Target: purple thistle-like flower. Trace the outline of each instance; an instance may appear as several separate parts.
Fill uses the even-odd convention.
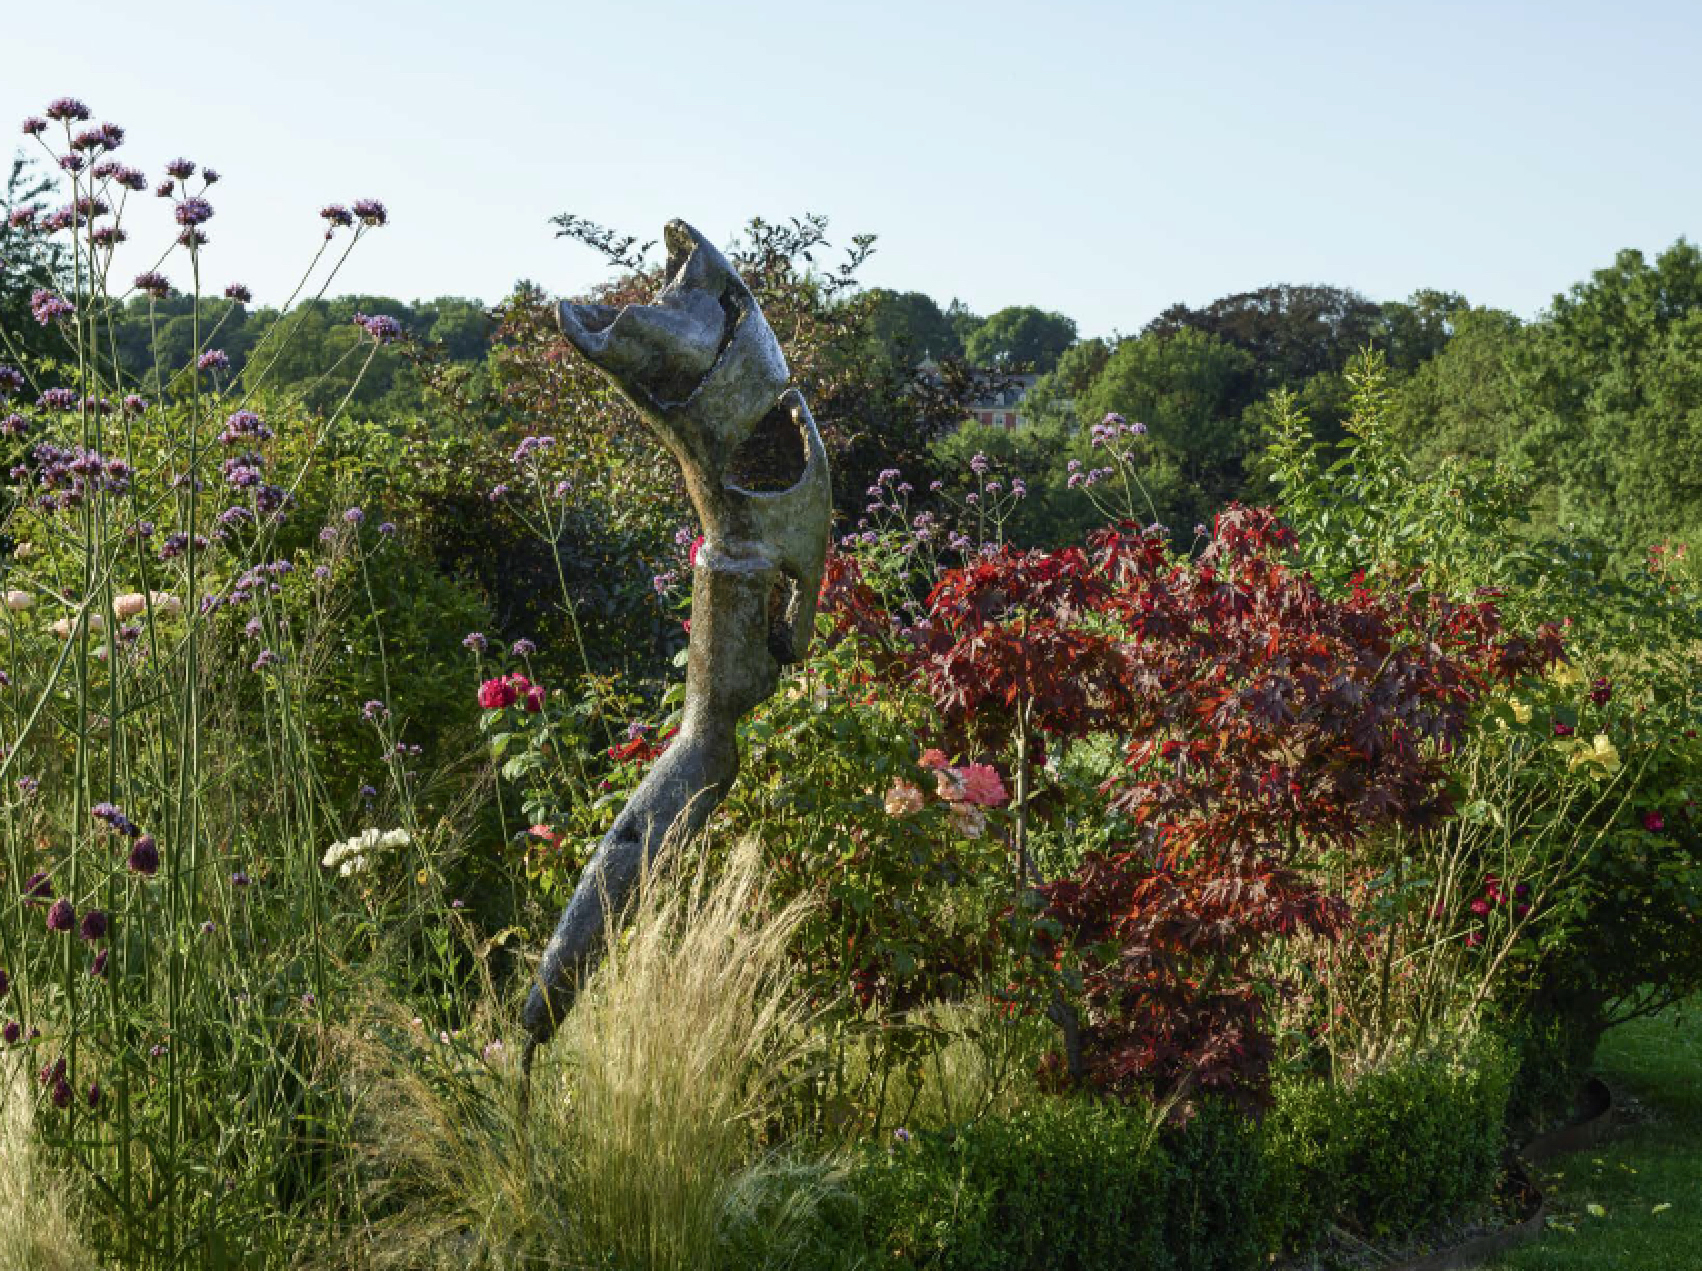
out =
[[[357,312],[353,318],[353,322],[364,329],[378,344],[390,344],[402,336],[402,326],[396,318],[385,315],[367,315]]]
[[[45,872],[37,871],[27,879],[21,892],[27,903],[39,903],[50,898],[52,894],[51,881]]]
[[[488,639],[483,633],[474,631],[467,634],[462,641],[463,647],[476,653],[484,653],[488,648]]]
[[[47,930],[64,933],[71,931],[76,924],[76,915],[71,902],[65,898],[59,898],[49,909],[46,919]]]
[[[135,288],[156,299],[162,300],[171,296],[174,290],[171,283],[160,273],[150,270],[138,275],[133,282]]]
[[[243,870],[238,869],[231,876],[231,883],[233,887],[242,888],[246,888],[250,886],[252,881],[249,875]]]
[[[10,228],[24,230],[35,228],[37,219],[42,213],[43,209],[33,204],[12,209],[8,214],[7,223]]]
[[[140,192],[146,188],[147,182],[145,175],[141,171],[124,165],[114,165],[112,180],[117,184],[133,191]]]
[[[58,166],[63,170],[69,173],[75,174],[80,172],[86,164],[86,160],[81,154],[70,153],[58,157]]]
[[[179,203],[173,214],[178,224],[190,227],[202,225],[214,216],[214,210],[208,201],[199,197],[189,197]]]
[[[75,308],[72,303],[46,290],[38,289],[31,294],[31,311],[36,321],[43,326],[49,325],[56,319],[74,314]]]
[[[107,915],[99,909],[92,909],[83,916],[79,929],[80,939],[91,942],[104,938],[110,929]]]
[[[12,413],[0,419],[0,435],[19,437],[26,435],[28,431],[28,421],[23,415]]]
[[[251,302],[253,297],[250,289],[242,283],[231,283],[225,289],[224,294],[226,298],[241,304],[247,304]]]
[[[140,832],[121,809],[109,802],[102,802],[91,808],[89,813],[92,817],[105,823],[114,830],[134,839]]]
[[[25,386],[25,376],[16,368],[9,365],[0,364],[0,397],[5,397],[23,390]]]
[[[136,394],[128,394],[122,399],[121,408],[124,414],[129,417],[135,417],[145,413],[149,405],[146,399]]]
[[[96,229],[90,237],[95,245],[111,248],[127,240],[129,235],[123,230],[115,226],[103,226]]]
[[[62,1110],[68,1107],[73,1100],[74,1093],[67,1080],[61,1077],[54,1081],[51,1091],[51,1100],[55,1107]]]
[[[191,227],[185,229],[178,235],[177,242],[181,245],[192,249],[204,246],[210,241],[207,235],[197,228]]]
[[[56,387],[45,390],[38,399],[37,404],[38,409],[54,411],[71,411],[79,408],[83,401],[74,390],[62,387]]]
[[[316,580],[323,581],[329,578],[331,571],[327,566],[321,565],[314,568],[312,577]]]
[[[47,121],[39,117],[30,116],[23,119],[21,130],[24,136],[39,136],[46,130]]]
[[[349,525],[358,525],[364,522],[365,513],[359,506],[348,508],[343,514],[343,520]]]
[[[251,671],[258,672],[269,666],[281,665],[283,661],[282,657],[271,649],[262,649],[251,667]]]
[[[164,169],[169,176],[182,180],[187,179],[193,175],[196,166],[192,161],[181,157],[166,164]]]
[[[31,799],[38,793],[40,786],[39,779],[31,775],[23,775],[18,778],[16,783],[22,798]]]
[[[369,784],[361,787],[359,793],[362,798],[369,801],[375,799],[378,793],[375,787]]]
[[[133,872],[146,877],[152,877],[160,867],[160,857],[156,841],[152,835],[141,835],[133,844],[127,860],[127,867]]]
[[[242,409],[227,417],[224,429],[219,436],[220,443],[228,446],[243,442],[256,443],[272,439],[274,434],[264,423],[259,415],[250,410]]]
[[[530,436],[523,438],[511,455],[511,462],[517,466],[521,466],[530,458],[554,447],[556,443],[554,436],[542,435],[540,436]]]
[[[510,491],[510,487],[505,483],[500,483],[489,491],[488,496],[489,501],[494,503],[506,498]]]
[[[363,198],[355,201],[352,208],[353,214],[368,226],[384,226],[388,220],[388,213],[383,203],[375,199]]]
[[[397,532],[397,526],[392,522],[385,521],[379,524],[378,529],[379,534],[386,537],[393,537]]]
[[[102,1099],[102,1090],[97,1082],[91,1082],[87,1092],[87,1103],[90,1109],[97,1109]]]
[[[362,715],[363,720],[370,722],[388,718],[390,714],[388,707],[381,700],[369,700],[363,704]]]
[[[322,208],[319,215],[328,222],[331,228],[346,227],[353,224],[354,218],[348,209],[340,205],[333,204]]]
[[[98,149],[110,151],[120,147],[125,140],[125,130],[116,124],[105,122],[76,134],[71,144],[74,149],[83,150],[91,150]]]
[[[511,651],[514,656],[522,658],[527,658],[536,654],[537,646],[532,640],[523,637],[514,641],[511,647]]]
[[[216,924],[210,919],[203,921],[200,930],[201,934],[205,936],[211,936],[217,929]]]
[[[17,1043],[22,1033],[21,1025],[15,1020],[7,1020],[5,1024],[0,1027],[0,1038],[6,1045],[13,1045]]]
[[[196,365],[200,371],[228,370],[230,365],[229,356],[221,349],[209,349],[198,357]]]
[[[44,112],[48,119],[58,121],[80,122],[88,120],[91,116],[90,108],[78,99],[71,97],[62,97],[51,102]]]
[[[92,977],[105,978],[108,960],[109,949],[104,948],[98,951],[89,968],[89,973]]]

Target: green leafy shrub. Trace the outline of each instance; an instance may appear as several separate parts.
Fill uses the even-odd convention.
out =
[[[1484,1034],[1462,1053],[1407,1056],[1348,1084],[1326,1084],[1311,1078],[1278,1083],[1276,1105],[1264,1128],[1269,1171],[1260,1222],[1274,1245],[1303,1249],[1333,1220],[1374,1239],[1397,1235],[1470,1210],[1487,1201],[1501,1165],[1504,1120],[1515,1068],[1514,1057],[1504,1044]]]
[[[890,1148],[872,1150],[851,1180],[864,1205],[865,1232],[876,1266],[964,1271],[1115,1271],[1166,1265],[1161,1241],[1168,1169],[1162,1152],[1149,1146],[1149,1126],[1143,1115],[1107,1105],[1072,1100],[1045,1102],[1009,1117],[990,1118],[954,1132],[897,1132]]]

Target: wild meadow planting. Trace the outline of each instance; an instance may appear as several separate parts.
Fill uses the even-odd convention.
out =
[[[262,308],[219,259],[219,172],[187,157],[130,167],[142,143],[69,97],[26,119],[0,230],[0,563],[5,601],[0,681],[0,1264],[18,1267],[1106,1268],[1325,1267],[1399,1258],[1517,1220],[1509,1149],[1565,1118],[1604,1033],[1683,1006],[1702,984],[1702,581],[1687,550],[1702,527],[1702,253],[1682,241],[1652,264],[1629,252],[1528,325],[1437,291],[1382,305],[1327,288],[1286,288],[1168,312],[1135,337],[1091,342],[1039,309],[981,316],[859,283],[870,237],[830,264],[823,220],[755,221],[726,249],[816,420],[834,483],[834,529],[812,628],[771,657],[774,684],[737,727],[738,775],[702,826],[668,825],[543,1046],[521,1020],[552,926],[626,802],[689,726],[683,671],[709,634],[691,596],[736,549],[695,519],[680,468],[527,285],[495,307],[339,295],[345,261],[382,247],[391,209],[362,190],[303,220],[300,282],[282,305]],[[678,281],[638,243],[564,213],[557,235],[604,253],[614,277],[581,307],[610,329]],[[1018,428],[971,421],[1026,368],[1035,371]],[[751,490],[786,487],[756,463]]]

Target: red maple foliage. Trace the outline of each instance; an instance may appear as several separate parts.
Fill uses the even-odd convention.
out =
[[[1126,525],[1098,532],[1087,549],[997,553],[942,575],[929,597],[921,635],[905,642],[850,564],[839,565],[826,602],[843,632],[855,631],[880,645],[887,674],[911,676],[930,693],[949,739],[1012,763],[1014,742],[1037,765],[1041,738],[1111,733],[1123,743],[1124,771],[1103,787],[1118,846],[1089,855],[1071,875],[1038,887],[1042,920],[1039,967],[1068,966],[1080,1014],[1075,1074],[1112,1093],[1143,1090],[1189,1103],[1196,1094],[1216,1093],[1256,1106],[1265,1097],[1272,1048],[1265,1020],[1274,985],[1257,979],[1259,946],[1303,933],[1331,939],[1345,929],[1349,908],[1303,870],[1323,852],[1350,850],[1380,826],[1422,826],[1451,814],[1443,766],[1483,692],[1561,656],[1552,626],[1527,639],[1504,632],[1491,597],[1452,604],[1411,581],[1374,585],[1360,578],[1346,597],[1331,597],[1289,562],[1294,536],[1267,511],[1233,506],[1218,517],[1209,544],[1193,559],[1174,554],[1159,535]]]

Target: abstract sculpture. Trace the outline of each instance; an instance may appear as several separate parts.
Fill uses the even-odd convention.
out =
[[[682,220],[666,225],[667,281],[653,305],[621,307],[562,303],[557,314],[565,337],[634,407],[678,461],[704,534],[694,567],[685,703],[679,731],[598,844],[545,950],[522,1019],[534,1047],[550,1040],[648,863],[670,832],[691,834],[702,826],[738,775],[738,719],[776,690],[781,665],[802,659],[812,634],[830,530],[831,488],[825,447],[801,393],[787,387],[790,374],[778,341],[749,289],[721,252]]]

